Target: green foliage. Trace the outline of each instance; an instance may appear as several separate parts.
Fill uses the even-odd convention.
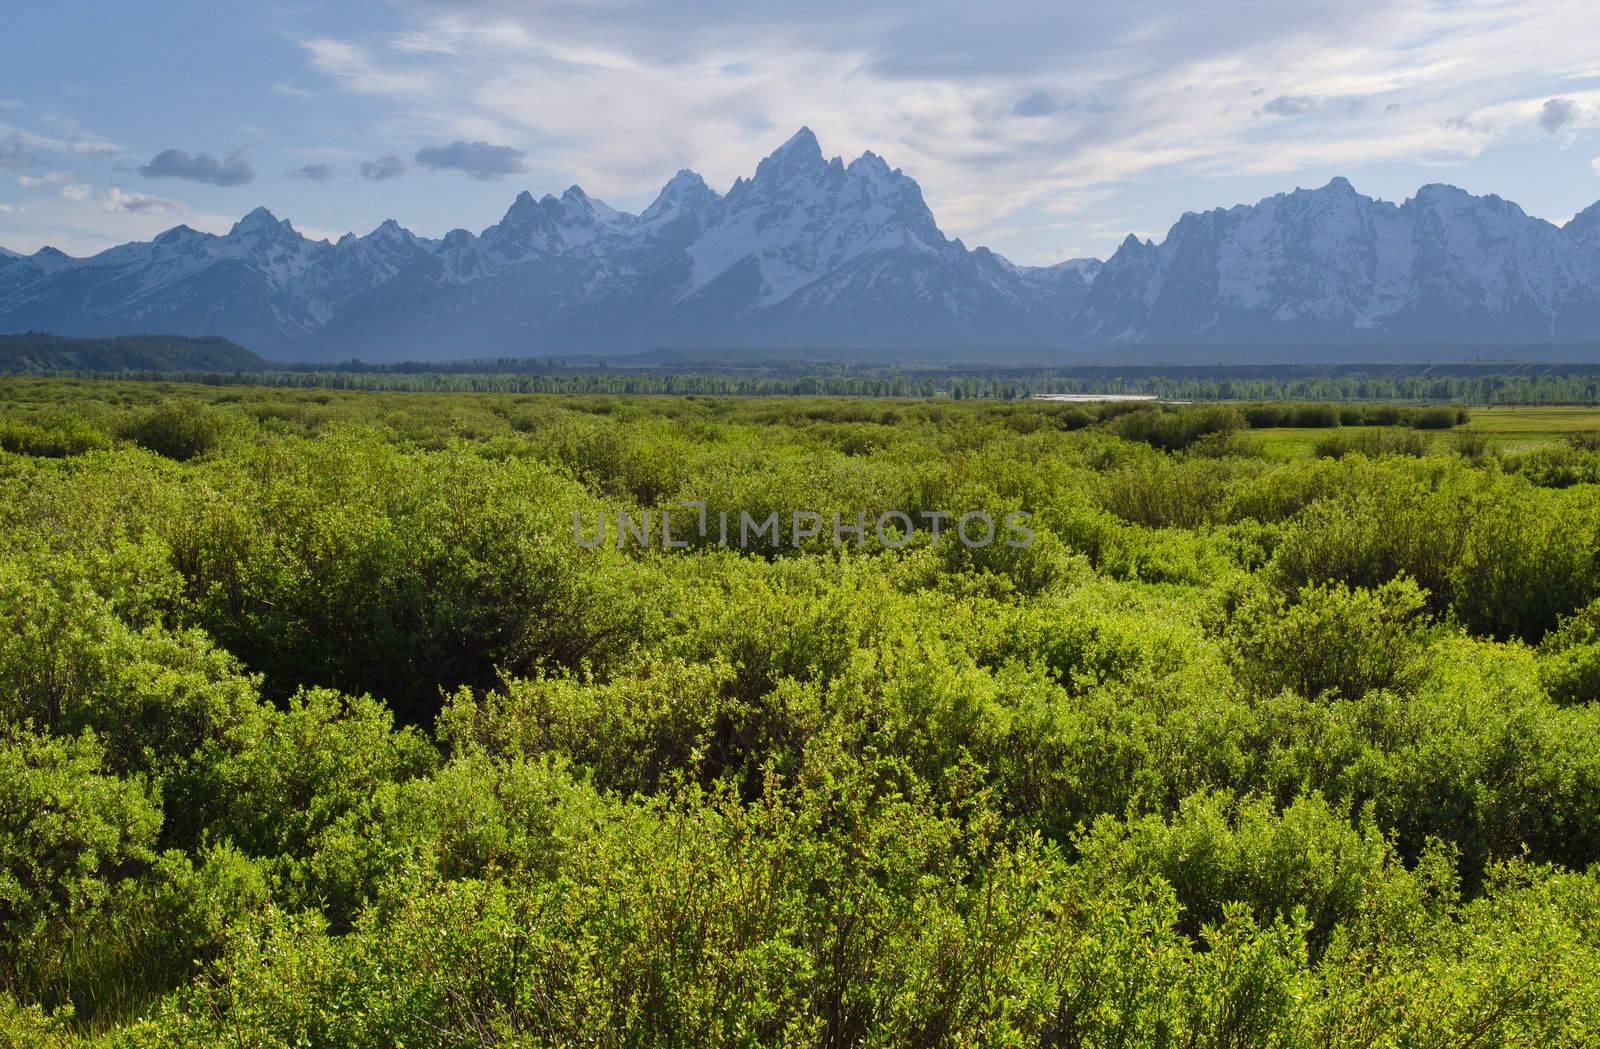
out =
[[[16,421],[0,425],[0,450],[28,456],[48,458],[65,458],[103,449],[111,444],[106,434],[80,420],[54,420],[45,424]]]
[[[0,387],[0,699],[0,1044],[68,1046],[723,1045],[1581,1045],[1600,1022],[1600,496],[1591,449],[1423,435],[1462,413],[1383,404],[1081,405],[968,399],[995,385],[927,401],[414,395],[28,380]],[[722,546],[713,531],[721,512],[877,514],[886,510],[1027,512],[1032,544],[969,549],[919,523],[900,548],[814,537],[779,549]],[[578,544],[572,517],[669,511],[685,548]],[[1342,442],[1338,456],[1284,458],[1285,426]]]
[[[1275,922],[1309,923],[1308,938],[1314,951],[1322,951],[1336,928],[1354,926],[1366,912],[1388,905],[1388,898],[1413,893],[1412,879],[1369,815],[1355,825],[1316,795],[1297,798],[1280,812],[1267,798],[1232,799],[1221,794],[1198,794],[1187,797],[1169,821],[1153,815],[1128,823],[1104,816],[1077,841],[1086,867],[1111,885],[1154,875],[1171,885],[1184,910],[1179,927],[1192,938],[1225,922],[1233,904],[1247,905],[1254,921],[1267,926]]]
[[[1276,548],[1275,571],[1285,588],[1320,580],[1374,588],[1404,573],[1428,591],[1432,609],[1452,612],[1471,632],[1502,638],[1517,637],[1535,642],[1563,616],[1591,600],[1600,584],[1596,573],[1597,505],[1595,491],[1543,492],[1500,474],[1429,461],[1414,469],[1396,468],[1352,474],[1340,493],[1307,506]]]
[[[1427,440],[1420,434],[1404,430],[1384,429],[1370,429],[1348,434],[1342,432],[1316,441],[1313,453],[1320,458],[1339,458],[1358,453],[1369,458],[1403,455],[1417,457],[1424,455],[1428,449]]]
[[[1203,437],[1234,432],[1244,427],[1245,419],[1239,410],[1231,406],[1200,406],[1175,408],[1144,408],[1122,416],[1114,421],[1111,429],[1124,439],[1144,442],[1162,450],[1171,451],[1187,448]]]
[[[1254,594],[1236,611],[1228,627],[1230,647],[1241,680],[1263,695],[1287,688],[1307,698],[1344,697],[1357,699],[1372,690],[1404,687],[1422,649],[1418,632],[1426,597],[1410,579],[1397,578],[1374,590],[1351,589],[1340,583],[1303,587],[1288,600],[1265,593]]]
[[[70,739],[54,739],[11,726],[0,739],[0,986],[11,992],[53,997],[70,964],[69,949],[80,929],[93,928],[113,908],[120,883],[155,862],[154,844],[161,816],[143,781],[106,776],[103,752],[92,734]]]
[[[152,409],[128,421],[120,432],[121,436],[146,449],[174,460],[187,461],[203,455],[212,450],[222,437],[222,421],[211,411],[194,401],[176,401]]]

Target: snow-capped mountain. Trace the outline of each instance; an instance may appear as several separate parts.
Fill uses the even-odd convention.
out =
[[[1129,238],[1102,269],[1087,299],[1078,330],[1087,340],[1152,342],[1369,341],[1508,343],[1567,342],[1600,339],[1600,253],[1592,250],[1594,221],[1575,220],[1566,230],[1527,215],[1516,205],[1495,196],[1476,197],[1448,185],[1428,185],[1401,206],[1364,197],[1341,177],[1318,189],[1281,194],[1252,205],[1183,215],[1160,245]]]
[[[1578,214],[1563,227],[1563,231],[1573,240],[1593,255],[1600,256],[1600,201]]]
[[[391,220],[366,235],[314,242],[260,208],[220,237],[181,227],[80,260],[48,248],[27,257],[0,253],[0,328],[89,335],[147,332],[224,335],[278,358],[397,360],[636,350],[654,347],[1087,348],[1127,343],[1600,342],[1600,203],[1558,228],[1501,199],[1434,184],[1400,205],[1364,197],[1343,179],[1243,206],[1183,216],[1160,244],[1129,237],[1111,258],[1026,268],[942,234],[916,182],[870,151],[850,163],[825,158],[813,134],[804,128],[721,195],[692,171],[679,171],[639,215],[619,212],[574,186],[559,196],[519,194],[499,222],[477,234],[455,229],[437,241],[417,237]]]

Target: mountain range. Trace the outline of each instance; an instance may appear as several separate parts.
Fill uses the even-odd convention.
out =
[[[315,242],[260,207],[219,236],[180,227],[79,260],[48,247],[26,257],[0,249],[0,330],[44,330],[75,337],[147,333],[224,336],[277,360],[419,360],[637,351],[660,347],[1101,349],[1140,344],[1187,345],[1567,344],[1600,342],[1600,202],[1559,228],[1500,198],[1430,184],[1399,205],[1363,196],[1342,178],[1247,205],[1183,215],[1160,243],[1129,237],[1110,258],[1028,268],[943,235],[914,180],[869,151],[851,162],[825,158],[813,133],[804,128],[721,195],[693,171],[679,171],[641,214],[620,213],[573,186],[559,197],[519,194],[501,221],[477,234],[457,229],[436,240],[418,237],[390,219],[367,235]]]

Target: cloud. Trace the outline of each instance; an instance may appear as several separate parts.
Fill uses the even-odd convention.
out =
[[[93,186],[79,183],[72,183],[62,186],[61,195],[64,199],[79,202],[90,199],[93,195]]]
[[[54,152],[112,157],[122,155],[122,150],[116,144],[82,130],[75,120],[54,113],[40,114],[40,121],[66,129],[66,137],[44,135],[0,122],[0,159],[8,154],[27,163],[33,163],[39,153],[50,153]]]
[[[372,161],[365,161],[360,164],[360,172],[363,178],[374,181],[384,181],[398,176],[406,172],[406,166],[397,155],[389,154]]]
[[[1597,156],[1592,159],[1591,164],[1592,169],[1596,175],[1600,175],[1600,156]]]
[[[141,193],[124,191],[121,187],[112,187],[101,195],[100,204],[102,210],[109,213],[153,214],[180,211],[182,206],[173,201]]]
[[[140,175],[153,178],[176,178],[227,187],[247,184],[255,178],[254,168],[236,152],[219,160],[206,153],[190,154],[182,150],[168,149],[158,154],[147,164],[138,169]]]
[[[401,53],[424,55],[451,55],[459,53],[460,47],[450,34],[443,32],[413,31],[396,34],[391,38],[388,44],[389,49]]]
[[[19,210],[13,206],[8,204],[0,203],[0,214],[11,214],[15,213]]]
[[[48,172],[41,176],[17,175],[17,182],[25,188],[35,188],[52,184],[66,184],[74,182],[77,176],[73,171],[58,170]]]
[[[381,95],[426,95],[436,87],[434,77],[423,74],[385,69],[371,60],[361,48],[348,42],[325,38],[317,38],[301,42],[302,48],[310,55],[313,67],[322,73],[341,81],[352,90],[362,93]]]
[[[456,169],[478,180],[491,180],[505,175],[524,173],[527,169],[524,151],[507,146],[491,144],[485,141],[466,142],[459,140],[444,146],[428,146],[418,151],[415,158],[418,163],[434,170]]]
[[[0,169],[14,172],[30,168],[33,162],[25,147],[21,135],[14,131],[0,138]]]
[[[1492,134],[1495,130],[1495,125],[1491,123],[1481,123],[1475,120],[1470,116],[1454,116],[1442,120],[1439,125],[1445,129],[1478,134]]]
[[[1546,101],[1541,108],[1538,118],[1539,126],[1554,135],[1579,119],[1580,109],[1577,103],[1568,98],[1554,98]]]
[[[314,163],[304,165],[290,172],[291,177],[318,182],[327,182],[334,177],[334,168],[329,163]]]
[[[1042,117],[1058,112],[1062,107],[1048,91],[1036,90],[1017,101],[1012,109],[1013,115],[1024,117]]]
[[[274,82],[269,86],[273,92],[283,96],[300,99],[313,97],[313,92],[288,82]]]
[[[1296,96],[1280,95],[1263,105],[1264,112],[1286,117],[1292,117],[1306,113],[1316,106],[1316,99],[1304,96]]]

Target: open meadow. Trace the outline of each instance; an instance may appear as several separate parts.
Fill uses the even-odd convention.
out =
[[[788,1045],[1581,1046],[1600,1028],[1600,409],[1447,406],[579,396],[375,392],[21,378],[0,378],[0,1044],[65,1046],[683,1046]]]

